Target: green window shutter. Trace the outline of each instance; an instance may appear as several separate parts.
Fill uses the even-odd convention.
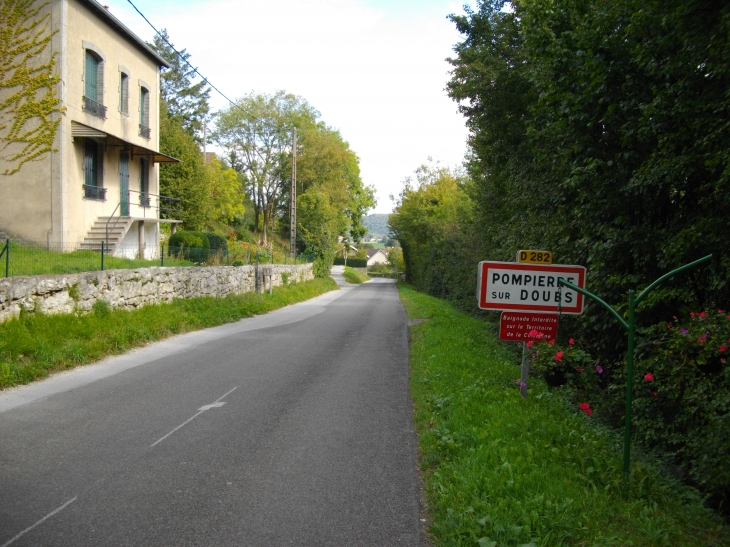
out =
[[[145,121],[144,125],[147,127],[150,127],[150,94],[148,90],[145,90],[144,100],[145,116]]]
[[[127,74],[120,72],[120,103],[119,110],[124,114],[129,114],[129,78]]]
[[[97,158],[97,146],[95,142],[90,139],[85,139],[84,157],[84,161],[83,165],[84,169],[84,184],[87,186],[97,186],[96,168]]]
[[[150,105],[149,92],[146,88],[142,87],[140,89],[140,125],[149,128],[149,111]]]
[[[150,207],[149,184],[149,160],[145,157],[140,157],[140,205],[144,207]]]
[[[85,52],[85,86],[84,93],[87,98],[97,101],[98,93],[98,73],[99,63],[92,53],[88,49]]]

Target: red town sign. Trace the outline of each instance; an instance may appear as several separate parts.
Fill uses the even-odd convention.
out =
[[[535,331],[542,333],[541,340],[546,341],[555,340],[558,326],[558,316],[555,314],[541,314],[521,312],[502,312],[500,320],[500,339],[506,341],[521,342],[537,339],[528,337],[530,332]]]
[[[504,262],[481,261],[478,267],[478,283],[477,292],[478,304],[481,309],[511,311],[524,311],[571,314],[581,314],[583,310],[583,294],[558,285],[558,279],[563,279],[582,289],[585,288],[586,269],[582,266],[566,265],[546,265]]]

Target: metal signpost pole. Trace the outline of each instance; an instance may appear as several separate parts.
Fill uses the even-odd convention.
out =
[[[523,398],[527,398],[527,388],[529,373],[529,364],[527,347],[527,343],[523,341],[522,365],[521,369],[520,392]]]
[[[632,414],[634,354],[635,344],[635,311],[637,306],[647,295],[651,291],[663,282],[678,274],[701,265],[711,259],[713,255],[711,254],[700,259],[676,269],[660,277],[652,283],[636,297],[634,290],[629,290],[629,299],[628,322],[622,317],[608,304],[596,295],[561,278],[558,283],[593,299],[610,312],[623,328],[627,331],[628,338],[627,359],[627,369],[625,419],[623,465],[624,478],[629,478],[630,459],[631,425]]]

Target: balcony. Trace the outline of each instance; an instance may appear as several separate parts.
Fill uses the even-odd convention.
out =
[[[101,119],[106,119],[106,115],[107,107],[88,97],[83,96],[83,103],[82,110],[92,115]]]
[[[101,201],[106,201],[106,193],[107,189],[103,187],[86,185],[83,185],[84,193],[84,198]]]
[[[142,138],[150,139],[151,135],[151,130],[150,128],[143,125],[139,125],[139,136],[144,137]]]

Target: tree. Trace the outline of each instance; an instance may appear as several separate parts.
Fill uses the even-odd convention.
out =
[[[340,133],[321,122],[315,125],[303,128],[301,132],[301,144],[297,160],[297,185],[304,192],[311,188],[316,188],[329,196],[330,203],[344,218],[346,226],[341,233],[349,232],[352,241],[359,243],[367,231],[363,223],[363,217],[368,209],[375,206],[374,189],[370,186],[365,186],[360,177],[359,159],[342,138]]]
[[[388,254],[388,264],[397,272],[405,272],[405,260],[404,262],[402,247],[398,246],[393,246]]]
[[[334,259],[337,236],[342,231],[341,216],[338,211],[331,205],[329,195],[313,187],[297,199],[297,207],[298,211],[297,222],[298,235],[304,243],[306,252],[316,256],[313,267],[316,276],[321,277],[329,275],[330,269]]]
[[[194,82],[199,76],[189,63],[191,55],[183,49],[177,54],[166,30],[162,29],[150,45],[154,50],[170,64],[170,69],[164,69],[160,77],[161,85],[161,101],[166,105],[169,117],[181,125],[189,134],[193,136],[198,144],[202,143],[203,128],[209,117],[210,107],[208,102],[211,90],[205,81]]]
[[[232,169],[224,167],[218,159],[213,159],[207,166],[209,172],[213,219],[219,221],[227,223],[232,223],[237,215],[244,215],[245,209],[242,201],[243,197],[243,192],[242,185],[237,172]]]
[[[213,140],[225,150],[233,168],[242,175],[246,189],[254,205],[255,229],[259,230],[259,219],[263,215],[263,241],[267,243],[268,234],[283,194],[286,190],[286,182],[290,180],[291,162],[292,128],[313,125],[319,114],[302,98],[280,91],[272,95],[252,93],[241,98],[233,105],[221,111],[218,117]]]
[[[47,8],[48,2],[32,8],[33,0],[0,0],[0,158],[6,166],[1,174],[8,175],[18,172],[26,162],[37,160],[53,150],[53,142],[64,110],[55,88],[61,79],[55,74],[56,52],[49,52],[49,46],[54,33],[49,31],[51,15]]]
[[[160,171],[160,193],[181,199],[181,218],[187,230],[200,230],[213,215],[213,200],[211,194],[211,173],[204,164],[201,152],[193,137],[187,132],[174,120],[167,116],[163,105],[161,105],[160,124],[160,151],[179,159],[182,163],[168,164],[162,164]]]
[[[457,250],[469,248],[462,245],[454,245],[454,240],[459,238],[471,220],[471,202],[466,192],[468,181],[460,172],[429,163],[423,165],[416,170],[415,179],[407,178],[403,189],[389,218],[390,228],[402,247],[406,273],[411,283],[423,290],[429,290],[435,295],[444,296],[452,289],[444,289],[457,266],[454,260],[434,260],[439,252],[448,253],[453,246]],[[475,263],[469,266],[472,270]]]

